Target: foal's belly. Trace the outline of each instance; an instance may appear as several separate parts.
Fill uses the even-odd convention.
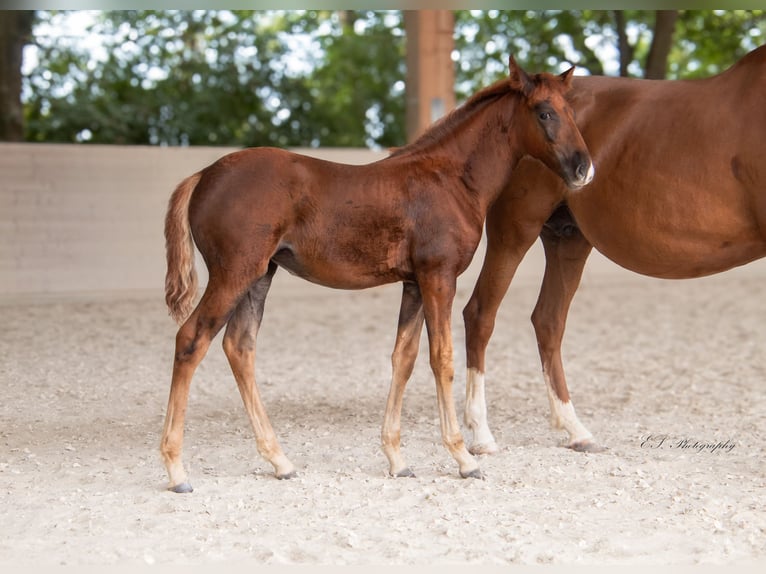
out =
[[[273,255],[272,260],[292,274],[310,282],[335,289],[364,289],[409,279],[410,275],[396,258],[387,256],[387,252],[382,252],[374,257],[364,257],[359,253],[339,253],[331,249],[306,250],[288,244],[283,246]]]

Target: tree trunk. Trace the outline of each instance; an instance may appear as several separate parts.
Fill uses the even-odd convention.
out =
[[[628,41],[625,18],[622,10],[614,10],[615,21],[618,37],[619,65],[619,75],[626,78],[629,74],[628,67],[632,60],[634,55],[634,48]]]
[[[353,28],[355,23],[357,19],[357,14],[355,10],[339,10],[339,17],[342,27],[346,27]]]
[[[15,11],[1,10],[0,15],[0,141],[22,141],[24,137],[23,108],[21,102],[22,70],[22,55],[25,44],[29,42],[31,34],[34,15],[34,11]]]
[[[645,78],[650,79],[665,79],[667,71],[667,65],[669,53],[673,42],[673,36],[678,15],[678,10],[657,10],[656,15],[654,33],[645,68]]]

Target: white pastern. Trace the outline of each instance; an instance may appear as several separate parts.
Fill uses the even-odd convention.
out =
[[[563,429],[569,434],[569,445],[578,443],[591,441],[592,435],[584,425],[579,420],[577,416],[573,405],[570,401],[564,402],[559,399],[555,392],[549,375],[543,372],[545,383],[548,394],[551,412],[551,424],[554,428]]]
[[[467,372],[466,385],[466,399],[464,415],[464,422],[471,431],[473,436],[469,450],[475,454],[486,454],[496,452],[498,448],[487,422],[487,411],[485,395],[485,375],[474,368],[469,368]]]

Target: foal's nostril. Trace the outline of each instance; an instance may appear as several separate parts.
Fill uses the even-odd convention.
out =
[[[593,165],[591,161],[580,161],[575,169],[575,175],[578,180],[584,184],[582,185],[588,184],[593,178],[595,171]]]

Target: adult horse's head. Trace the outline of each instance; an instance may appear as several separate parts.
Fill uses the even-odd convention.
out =
[[[523,105],[519,110],[516,120],[522,128],[524,143],[527,153],[537,158],[561,177],[570,189],[578,189],[588,184],[593,178],[595,171],[588,149],[575,123],[572,110],[566,99],[566,94],[570,88],[574,67],[559,75],[544,73],[529,75],[519,67],[512,55],[509,64],[510,75],[509,80],[512,89],[520,93]]]

